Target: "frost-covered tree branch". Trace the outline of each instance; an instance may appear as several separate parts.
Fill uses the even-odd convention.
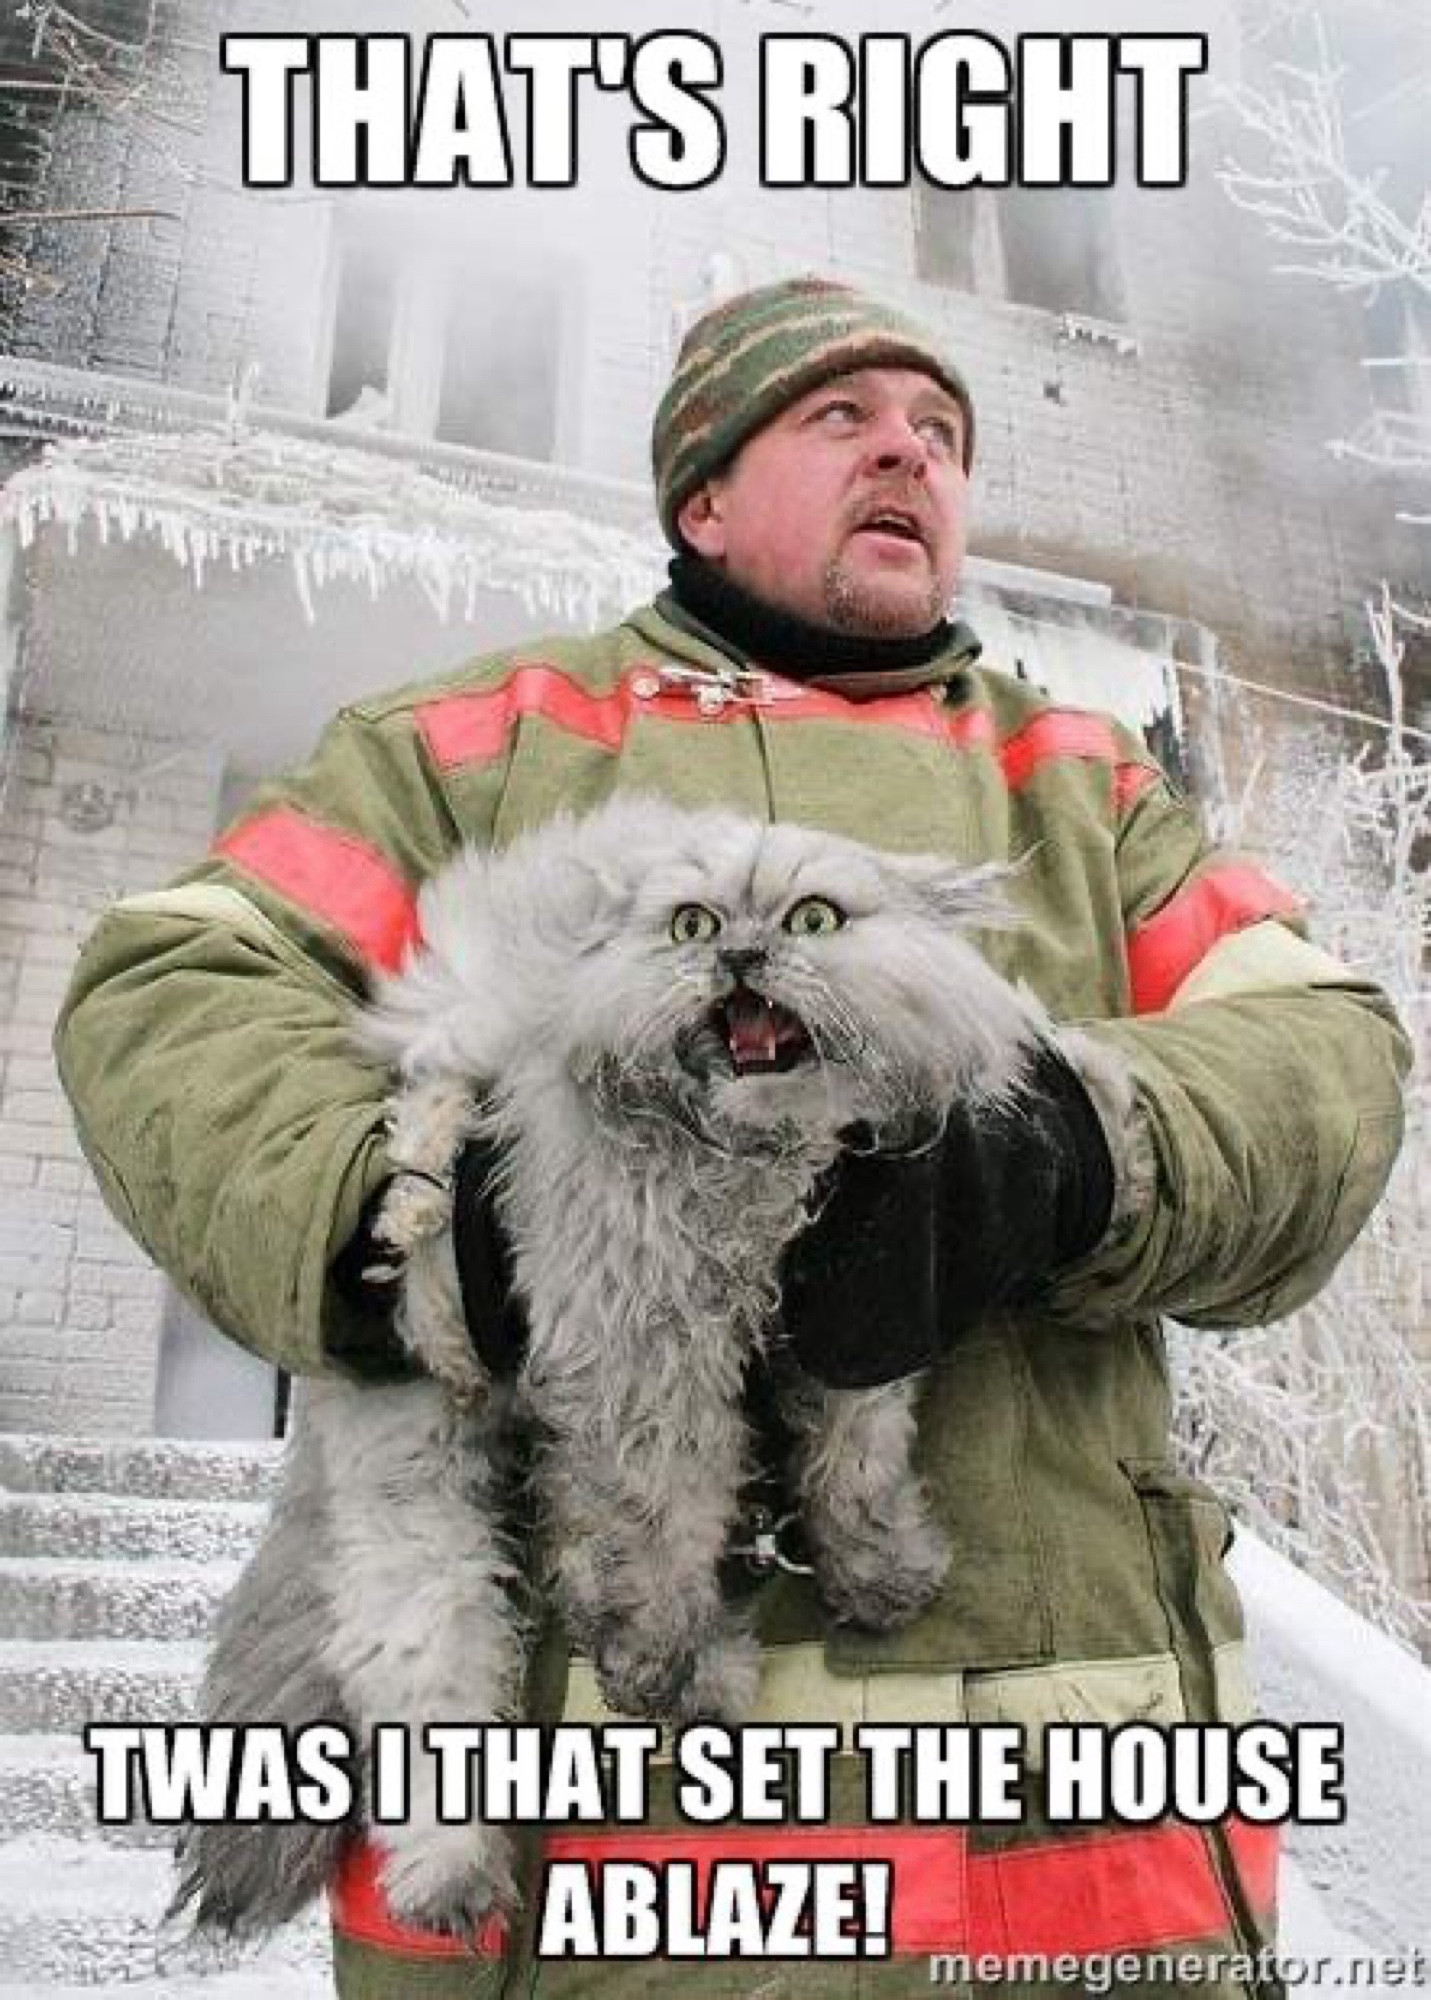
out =
[[[1388,727],[1375,753],[1346,754],[1345,739],[1329,726],[1249,759],[1250,777],[1237,795],[1225,794],[1219,836],[1236,841],[1244,817],[1267,831],[1262,845],[1282,874],[1313,897],[1318,940],[1386,988],[1417,1045],[1419,1061],[1409,1095],[1407,1144],[1390,1188],[1365,1234],[1323,1294],[1291,1319],[1269,1330],[1221,1339],[1190,1333],[1177,1336],[1180,1440],[1192,1465],[1228,1497],[1239,1515],[1390,1632],[1431,1654],[1431,1366],[1416,1337],[1431,1321],[1431,912],[1431,769],[1419,738],[1404,722],[1402,632],[1431,622],[1397,601],[1384,583],[1365,606],[1372,653],[1385,678]],[[1239,724],[1254,736],[1262,735],[1250,706],[1239,698]]]
[[[1405,385],[1404,408],[1380,404],[1353,436],[1332,442],[1335,454],[1402,473],[1431,469],[1431,358],[1413,334],[1419,315],[1431,312],[1431,195],[1422,184],[1411,191],[1396,187],[1388,170],[1357,158],[1347,136],[1347,70],[1332,57],[1322,16],[1315,7],[1291,1],[1255,25],[1250,41],[1261,51],[1293,40],[1306,47],[1304,61],[1267,60],[1260,80],[1220,86],[1215,95],[1238,124],[1240,141],[1217,175],[1233,203],[1261,221],[1273,243],[1295,254],[1279,256],[1278,271],[1322,282],[1368,306],[1388,295],[1401,304],[1403,336],[1390,353],[1367,356],[1368,369],[1397,376]]]

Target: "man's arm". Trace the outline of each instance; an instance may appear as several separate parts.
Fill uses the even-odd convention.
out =
[[[1293,1311],[1325,1282],[1381,1195],[1401,1138],[1401,1083],[1411,1052],[1384,995],[1302,938],[1290,897],[1262,874],[1208,847],[1197,820],[1129,736],[1127,768],[1143,773],[1118,848],[1126,937],[1110,936],[1103,947],[1126,963],[1136,1016],[1064,1027],[1004,1114],[951,1115],[938,1145],[907,1155],[844,1153],[813,1224],[793,1243],[784,1272],[784,1324],[797,1354],[810,1372],[837,1387],[866,1387],[915,1372],[992,1310],[1025,1310],[1088,1328],[1166,1312],[1208,1326],[1261,1322]]]
[[[355,1051],[350,1020],[375,966],[397,963],[415,933],[415,888],[455,846],[457,834],[407,711],[374,717],[347,711],[328,730],[310,762],[284,784],[265,788],[204,864],[170,889],[115,904],[84,947],[56,1028],[56,1054],[84,1146],[110,1206],[156,1260],[216,1324],[249,1347],[300,1373],[334,1365],[382,1373],[401,1366],[384,1314],[332,1283],[332,1265],[386,1171],[383,1129],[387,1074]]]
[[[1055,1310],[1102,1321],[1133,1311],[1165,1313],[1208,1327],[1259,1323],[1285,1316],[1320,1290],[1363,1226],[1387,1182],[1403,1130],[1402,1081],[1411,1062],[1410,1046],[1384,993],[1303,938],[1296,919],[1253,919],[1239,892],[1237,867],[1207,845],[1197,816],[1160,777],[1139,796],[1121,831],[1118,854],[1135,1003],[1144,1008],[1133,1019],[1084,1024],[1090,1039],[1121,1057],[1132,1072],[1137,1102],[1119,1163],[1121,1184],[1113,1229],[1101,1247],[1063,1278],[1050,1298]]]

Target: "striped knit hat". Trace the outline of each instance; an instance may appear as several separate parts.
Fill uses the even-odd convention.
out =
[[[972,464],[974,424],[971,400],[963,378],[919,323],[848,286],[811,276],[769,284],[722,301],[694,323],[684,338],[673,376],[654,417],[652,459],[659,517],[668,541],[681,548],[676,518],[687,497],[731,459],[739,447],[782,410],[823,380],[869,365],[911,366],[926,371],[958,401],[965,418],[964,469]]]

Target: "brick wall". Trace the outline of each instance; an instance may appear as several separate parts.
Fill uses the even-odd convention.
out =
[[[39,225],[30,233],[29,261],[60,286],[40,285],[24,300],[0,298],[0,348],[69,366],[126,374],[224,395],[258,363],[257,396],[288,407],[310,407],[330,210],[324,201],[257,200],[238,186],[239,93],[217,70],[218,41],[230,10],[214,0],[183,0],[158,11],[154,52],[145,60],[143,89],[123,120],[79,104],[30,140],[29,205],[165,212],[98,223]],[[138,39],[137,0],[113,0],[91,13],[107,32]],[[245,1],[241,26],[252,32],[291,25],[274,0]]]
[[[6,1357],[0,1376],[0,1430],[42,1429],[146,1434],[151,1431],[163,1282],[105,1209],[79,1150],[50,1052],[51,1028],[79,946],[101,908],[119,895],[158,885],[193,858],[213,829],[220,773],[214,754],[53,721],[15,723],[0,753],[7,774],[0,802],[0,1338]],[[112,819],[87,831],[77,824],[87,813]]]

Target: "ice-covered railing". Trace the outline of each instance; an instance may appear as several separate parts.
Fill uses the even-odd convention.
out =
[[[227,426],[239,421],[289,438],[360,446],[364,453],[418,466],[456,488],[536,508],[571,509],[585,519],[626,527],[637,535],[653,533],[653,505],[649,487],[569,467],[309,414],[251,400],[252,376],[238,394],[224,397],[134,377],[72,368],[0,353],[0,435],[46,439],[164,433]]]
[[[1427,1896],[1425,1855],[1431,1838],[1431,1670],[1255,1534],[1240,1528],[1230,1564],[1246,1609],[1250,1659],[1259,1710],[1285,1723],[1335,1723],[1343,1729],[1345,1818],[1340,1826],[1291,1827],[1286,1832],[1284,1951],[1303,1955],[1328,1942],[1321,1933],[1328,1922],[1361,1947],[1388,1953],[1431,1948],[1431,1899]]]
[[[417,581],[441,617],[472,616],[484,590],[515,591],[529,611],[592,624],[650,595],[662,568],[654,540],[562,508],[521,505],[452,487],[425,470],[359,449],[238,427],[92,439],[76,438],[53,444],[0,489],[0,522],[14,521],[24,546],[52,522],[66,530],[75,549],[86,524],[104,541],[153,535],[188,570],[197,587],[213,565],[245,570],[272,556],[288,559],[307,617],[314,618],[313,589],[340,577],[366,586],[374,598],[400,576]]]
[[[432,445],[265,410],[256,425],[252,409],[230,401],[26,362],[0,361],[0,426],[54,440],[0,490],[0,521],[13,520],[24,544],[53,522],[76,544],[87,525],[104,541],[154,535],[201,586],[206,571],[219,563],[241,571],[273,556],[289,560],[306,613],[313,617],[313,590],[338,577],[365,585],[375,597],[398,577],[416,580],[441,616],[471,615],[483,590],[514,591],[533,614],[556,614],[589,626],[652,594],[663,565],[647,499],[637,487],[500,455]]]

